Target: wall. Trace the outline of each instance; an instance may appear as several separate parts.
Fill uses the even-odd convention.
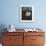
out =
[[[39,25],[46,28],[46,20],[45,22],[46,18],[46,7],[45,3],[46,5],[46,0],[1,0],[1,11],[0,20],[0,24],[3,24],[7,26],[7,25],[12,24],[17,28],[25,28],[34,27],[38,27]],[[34,7],[34,11],[35,21],[30,23],[21,23],[19,20],[20,13],[19,15],[20,12],[19,7],[20,9],[20,5],[33,5]]]
[[[40,27],[44,29],[45,33],[46,31],[46,0],[0,0],[0,32],[3,26],[3,28],[10,24],[12,24],[17,28],[28,28],[31,27],[29,28],[33,27],[34,28],[39,27],[40,24]],[[30,23],[21,23],[19,20],[20,12],[20,8],[19,10],[20,6],[21,5],[33,5],[34,7],[34,11],[35,21]]]

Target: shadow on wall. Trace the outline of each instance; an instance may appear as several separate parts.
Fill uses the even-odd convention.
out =
[[[2,38],[3,34],[1,34],[7,30],[5,30],[3,29],[7,27],[3,24],[0,24],[0,43],[2,43]]]

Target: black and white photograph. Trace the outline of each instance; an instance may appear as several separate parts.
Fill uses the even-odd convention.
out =
[[[33,20],[33,15],[34,17],[33,13],[34,14],[33,12],[34,10],[32,6],[30,5],[24,5],[23,7],[23,4],[20,8],[21,12],[20,10],[20,18],[21,22],[32,22]]]

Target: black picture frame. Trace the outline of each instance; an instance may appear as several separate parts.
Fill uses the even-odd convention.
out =
[[[21,5],[20,8],[20,22],[33,22],[34,20],[34,7],[31,5]]]

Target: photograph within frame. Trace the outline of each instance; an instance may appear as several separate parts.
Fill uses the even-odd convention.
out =
[[[30,22],[34,21],[34,7],[31,5],[21,5],[20,8],[20,22]]]

